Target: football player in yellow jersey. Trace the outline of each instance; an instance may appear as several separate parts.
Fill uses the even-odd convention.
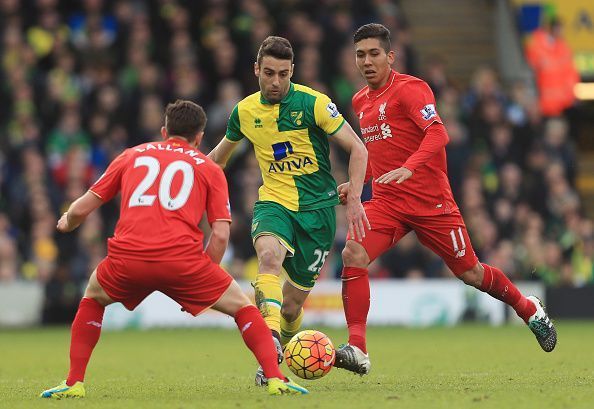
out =
[[[276,343],[280,362],[282,358],[282,348],[299,330],[303,314],[302,307],[317,278],[332,245],[336,230],[335,205],[339,203],[336,183],[330,172],[329,145],[328,140],[333,140],[349,153],[349,188],[346,205],[349,233],[361,240],[370,226],[360,200],[367,163],[367,152],[362,142],[327,96],[308,87],[291,82],[294,55],[290,42],[285,38],[271,36],[263,41],[253,69],[259,81],[260,91],[245,98],[237,104],[231,115],[225,136],[208,156],[223,167],[240,140],[246,137],[253,145],[263,179],[259,192],[259,200],[255,203],[252,227],[252,237],[259,264],[258,275],[254,284],[257,305],[271,330]],[[257,385],[265,385],[267,381],[260,369],[255,377]],[[284,267],[287,280],[281,288],[279,276]]]

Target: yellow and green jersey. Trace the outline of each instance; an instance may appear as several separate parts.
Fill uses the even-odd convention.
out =
[[[263,183],[259,190],[259,200],[276,202],[293,211],[318,209],[336,205],[338,201],[336,183],[331,174],[328,137],[338,131],[344,123],[344,119],[330,99],[325,95],[305,86],[291,83],[288,93],[279,104],[271,104],[258,92],[245,98],[236,105],[230,117],[225,137],[232,142],[237,142],[245,137],[253,144],[256,156],[262,173]]]

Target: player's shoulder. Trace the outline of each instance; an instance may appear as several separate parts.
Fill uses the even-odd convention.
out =
[[[293,84],[295,93],[312,97],[316,100],[319,98],[325,99],[329,99],[329,97],[325,94],[310,87],[300,84],[295,83]]]
[[[247,96],[240,100],[237,105],[237,109],[246,108],[248,108],[252,106],[260,104],[260,92],[258,91]]]
[[[251,120],[250,118],[258,115],[257,113],[261,107],[261,103],[260,92],[256,92],[245,97],[237,103],[233,110],[231,114],[230,121],[237,121],[237,123]]]
[[[353,95],[352,100],[352,102],[353,106],[357,106],[360,102],[366,98],[367,98],[367,93],[369,92],[369,88],[370,87],[366,86]]]
[[[423,80],[417,77],[407,74],[397,73],[395,79],[395,84],[397,88],[407,87],[424,88],[428,87],[428,84]]]
[[[222,168],[215,162],[210,158],[200,151],[196,149],[197,155],[198,153],[197,157],[203,161],[200,165],[204,166],[205,171],[205,175],[225,174]]]

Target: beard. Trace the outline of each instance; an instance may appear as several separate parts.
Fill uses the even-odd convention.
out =
[[[280,92],[276,94],[266,93],[265,96],[266,100],[271,103],[274,104],[280,103],[282,99],[285,96]]]

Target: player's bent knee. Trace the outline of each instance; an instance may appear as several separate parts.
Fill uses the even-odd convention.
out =
[[[264,271],[268,273],[273,272],[280,272],[282,264],[282,258],[272,249],[262,249],[258,254],[258,259],[260,267],[260,271]]]
[[[292,322],[296,320],[298,317],[301,310],[301,306],[296,303],[292,302],[287,303],[283,301],[283,304],[281,308],[281,314],[288,322]]]
[[[107,294],[101,286],[98,281],[96,277],[96,271],[94,271],[90,278],[83,297],[92,299],[96,301],[103,306],[106,306],[114,302]]]
[[[482,265],[478,264],[479,267],[474,267],[471,269],[464,272],[457,277],[463,281],[463,282],[476,288],[481,288],[483,279],[483,272]]]
[[[246,295],[239,286],[236,281],[233,281],[223,295],[216,304],[214,304],[212,308],[216,310],[231,316],[235,316],[238,311],[246,306],[251,305],[250,301]]]
[[[350,267],[358,267],[365,268],[369,263],[369,258],[363,246],[350,240],[348,240],[346,245],[342,252],[343,265]]]

